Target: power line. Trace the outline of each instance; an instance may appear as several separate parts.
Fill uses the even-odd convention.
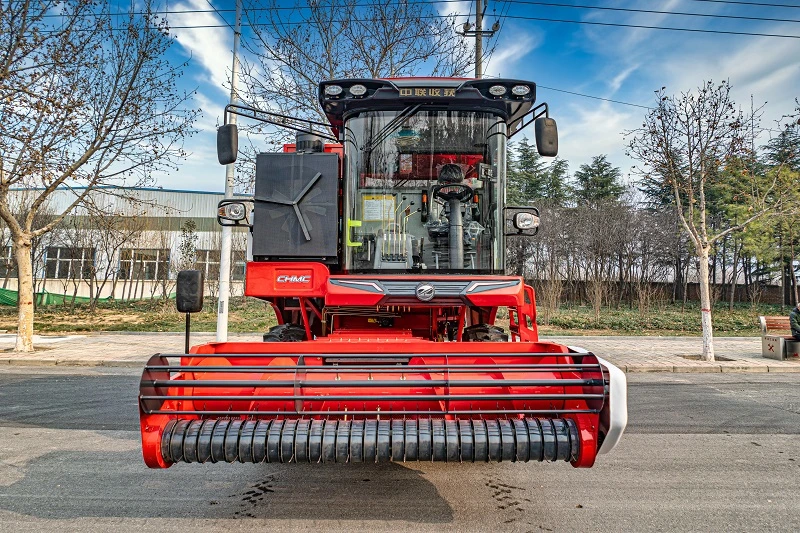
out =
[[[675,16],[686,16],[710,18],[759,21],[796,23],[800,22],[798,19],[788,19],[761,17],[699,13],[642,9],[581,5],[557,3],[533,1],[513,0],[515,4],[545,6],[565,8],[608,11],[621,12],[653,14],[659,14]]]
[[[800,39],[800,35],[773,34],[756,32],[745,32],[718,30],[701,29],[674,27],[658,26],[654,26],[635,24],[613,23],[592,21],[586,21],[557,19],[541,17],[534,17],[514,15],[508,15],[508,18],[519,20],[532,20],[544,22],[577,24],[616,27],[647,29],[701,33],[752,36],[770,37]]]
[[[596,26],[659,30],[698,33],[766,37],[800,39],[800,35],[777,34],[758,32],[746,32],[689,28],[617,23],[560,19],[514,15],[505,15],[508,19],[570,24],[592,25]],[[469,14],[456,13],[449,15],[438,15],[416,16],[412,19],[430,19],[460,17],[468,17]],[[191,25],[189,26],[170,26],[169,29],[191,29],[222,28],[228,26],[222,25]],[[358,22],[373,22],[373,19],[349,19],[345,20],[330,20],[329,23]],[[263,24],[242,24],[243,27],[258,28],[268,26]],[[287,22],[283,25],[300,25],[307,24],[306,20],[296,22]],[[411,20],[411,18],[401,18],[397,20]],[[124,27],[117,30],[125,31]]]
[[[639,104],[632,103],[618,100],[595,96],[551,87],[545,86],[540,84],[536,84],[537,89],[540,88],[587,98],[599,100],[617,104],[625,105],[645,109],[651,109],[650,107]]]
[[[232,30],[236,31],[233,26],[230,25],[227,21],[217,9],[211,2],[210,0],[206,0],[210,7],[211,6],[213,10],[219,17],[219,18],[223,20],[228,27]]]
[[[591,95],[547,86],[536,83],[536,89],[544,89],[586,98],[597,100],[644,109],[652,109],[652,108],[644,105],[613,99]],[[500,79],[498,76],[487,76],[491,78]]]
[[[504,19],[523,20],[563,24],[575,24],[597,26],[684,32],[715,34],[800,39],[800,35],[777,34],[773,33],[707,29],[666,26],[654,26],[648,25],[565,19],[506,14]],[[226,21],[225,25],[187,25],[169,26],[170,29],[206,29],[231,27]],[[470,17],[466,14],[456,12],[448,15],[420,15],[412,18],[416,19],[446,19],[458,17]],[[733,2],[726,0],[692,0],[720,3],[731,3],[764,6],[769,5],[764,3],[746,2]],[[165,13],[178,14],[212,12],[211,10],[192,10],[190,11],[166,11],[153,13]],[[528,0],[516,0],[516,4],[553,5],[553,3],[539,2],[532,2]],[[432,0],[428,2],[409,2],[409,4],[434,3],[451,3],[457,0]],[[307,24],[307,21],[287,21],[283,25],[300,25]],[[347,22],[372,22],[372,19],[348,19]],[[243,24],[243,26],[252,28],[266,26],[262,24]],[[800,7],[787,5],[769,4],[774,7]],[[214,7],[213,11],[219,14],[228,10],[218,10]],[[345,20],[331,20],[330,23],[341,23]],[[125,31],[125,28],[112,28],[118,31]],[[255,8],[250,11],[254,11],[267,8]],[[659,12],[664,14],[669,12]]]
[[[800,35],[774,34],[767,33],[696,29],[688,28],[653,26],[630,24],[554,19],[539,17],[530,17],[506,15],[510,19],[569,24],[579,24],[612,27],[634,28],[697,33],[781,38],[800,39]],[[200,25],[167,26],[166,30],[183,29],[208,29],[229,28],[228,24],[206,24]],[[458,17],[465,17],[470,15],[457,13],[452,15],[415,16],[413,20]],[[374,19],[349,19],[345,21],[339,20],[331,20],[330,23],[374,22]],[[242,24],[242,27],[256,28],[268,26],[263,24]],[[300,25],[307,24],[307,20],[302,22],[287,22],[283,25]],[[111,28],[111,31],[129,31],[128,28]],[[94,31],[88,28],[75,31]],[[399,18],[396,20],[412,20],[411,18]],[[54,33],[54,31],[42,31],[39,33]]]
[[[737,1],[729,0],[687,0],[695,2],[716,3],[725,4],[739,5],[752,6],[765,7],[788,8],[800,8],[800,5],[784,4],[779,4],[756,2]]]
[[[699,13],[612,7],[570,4],[524,0],[505,0],[513,4],[548,6],[575,9],[582,9],[671,15],[748,20],[780,22],[800,22],[796,19],[787,19]],[[191,14],[216,13],[225,20],[221,13],[234,13],[235,9],[219,9],[213,6],[210,1],[206,0],[213,9],[171,10],[165,10],[146,12],[127,12],[118,14],[132,14],[136,15],[153,14],[167,15],[172,14]],[[697,2],[708,2],[759,7],[770,7],[796,9],[800,9],[800,5],[780,4],[723,0],[687,0]],[[247,11],[265,11],[302,10],[313,9],[309,7],[302,7],[277,6],[270,8],[250,7]],[[460,3],[464,0],[437,0],[415,1],[404,2],[409,5],[422,4],[439,4]],[[41,18],[49,18],[64,17],[60,14],[47,14]],[[356,4],[351,7],[371,7],[374,3]],[[84,16],[98,16],[93,14],[85,14]],[[387,1],[387,3],[400,3],[398,2]]]
[[[501,13],[499,17],[500,21],[500,27],[495,35],[499,35],[501,33],[506,21],[504,10],[506,14],[510,7],[511,0],[505,0],[505,2],[501,8]],[[488,55],[486,61],[486,70],[488,70],[492,57],[496,49],[499,42],[499,36]]]
[[[179,14],[197,14],[210,13],[214,12],[218,14],[223,13],[234,13],[236,9],[228,8],[216,8],[206,0],[213,9],[192,9],[170,10],[169,9],[153,11],[128,11],[120,13],[114,13],[114,15],[137,15],[156,14],[160,15]],[[296,11],[313,9],[309,6],[277,6],[273,7],[251,7],[247,8],[248,12],[261,11]],[[425,4],[438,4],[463,3],[463,0],[411,0],[403,3],[410,5]],[[351,4],[351,7],[369,7],[377,5],[373,2],[371,3],[359,3]],[[63,14],[46,14],[39,18],[64,18]],[[386,0],[385,4],[399,4],[400,2],[396,0]],[[80,17],[100,16],[99,14],[87,13]]]

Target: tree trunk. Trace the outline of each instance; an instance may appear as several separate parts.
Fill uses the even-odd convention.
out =
[[[752,268],[752,262],[750,257],[742,257],[744,271],[745,291],[746,296],[748,301],[752,299],[752,274],[751,276]]]
[[[77,282],[74,282],[73,287],[73,291],[70,304],[69,311],[70,314],[74,314],[76,300],[77,298],[77,293],[79,289],[79,286]]]
[[[690,262],[688,256],[687,259],[684,263],[684,270],[682,274],[682,312],[684,311],[687,303],[688,297],[688,286]]]
[[[734,252],[732,264],[732,269],[730,285],[730,289],[729,310],[732,311],[734,307],[735,296],[737,285],[739,254],[740,247],[736,246],[736,243],[734,243]]]
[[[721,278],[720,298],[723,299],[725,298],[727,294],[726,290],[727,258],[727,247],[728,237],[726,236],[722,243],[721,268],[720,278]]]
[[[791,242],[790,255],[790,269],[791,281],[793,292],[794,300],[791,305],[796,305],[799,300],[798,287],[798,282],[797,277],[795,273],[794,261],[795,257],[794,242],[794,237]]]
[[[95,295],[95,288],[96,272],[92,272],[91,277],[88,282],[89,289],[89,293],[90,311],[93,311],[94,307]]]
[[[717,261],[718,255],[716,246],[714,246],[714,252],[711,256],[711,283],[716,289],[717,281]]]
[[[711,308],[709,268],[709,251],[708,247],[699,246],[697,250],[699,262],[698,282],[699,282],[701,306],[701,320],[703,339],[703,350],[701,360],[712,362],[715,361],[713,343],[713,332]]]
[[[18,328],[15,351],[20,352],[34,352],[32,339],[34,327],[34,296],[31,239],[26,235],[15,238],[14,249],[18,272]]]

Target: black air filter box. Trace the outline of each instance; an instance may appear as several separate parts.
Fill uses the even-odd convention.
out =
[[[255,203],[252,252],[255,260],[284,261],[315,260],[330,264],[337,262],[339,228],[338,219],[338,155],[329,153],[262,153],[257,156],[256,168]]]

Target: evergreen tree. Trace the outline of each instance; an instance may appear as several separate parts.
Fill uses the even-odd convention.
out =
[[[638,190],[644,194],[646,206],[651,209],[660,210],[666,207],[675,205],[675,192],[667,177],[670,175],[671,169],[666,165],[662,165],[655,161],[652,165],[651,171],[642,175],[637,185]],[[673,153],[669,164],[681,168],[685,167],[685,164],[680,153]],[[685,194],[682,194],[681,202],[685,201]]]
[[[565,208],[572,198],[573,193],[572,188],[569,183],[569,166],[568,161],[557,157],[552,161],[547,170],[544,186],[543,197],[548,200],[548,204]]]
[[[530,201],[544,197],[547,170],[546,165],[534,146],[530,144],[527,138],[523,138],[519,143],[518,147],[509,150],[508,191],[508,199],[509,205],[526,205]]]
[[[508,205],[526,205],[530,202],[546,200],[548,204],[563,206],[569,202],[572,192],[568,182],[569,174],[567,160],[556,158],[548,165],[538,153],[534,145],[530,144],[527,138],[523,138],[517,146],[509,145],[509,159],[507,175],[508,179]]]
[[[766,152],[765,157],[767,164],[775,166],[784,166],[795,172],[800,171],[800,124],[793,124],[784,129],[778,136],[772,139],[763,147]]]
[[[591,164],[583,164],[575,174],[576,186],[575,197],[579,205],[595,206],[602,201],[611,200],[618,201],[625,192],[625,188],[621,181],[621,171],[619,167],[614,167],[606,158],[605,154],[593,157]]]

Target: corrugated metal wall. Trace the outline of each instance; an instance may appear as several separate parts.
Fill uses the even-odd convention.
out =
[[[181,230],[189,219],[196,223],[197,250],[219,250],[221,229],[216,220],[217,203],[224,198],[223,193],[200,191],[188,191],[151,188],[134,188],[102,187],[89,192],[89,201],[103,212],[124,217],[131,217],[141,229],[131,241],[121,245],[120,249],[169,249],[172,260],[179,256],[178,248],[181,241]],[[87,235],[86,242],[97,242],[97,231],[88,229],[91,225],[86,207],[75,208],[62,228],[42,240],[42,247],[69,246],[77,240],[68,235],[77,227],[88,228],[82,230]],[[59,214],[68,208],[85,189],[60,189],[52,194],[43,209],[45,213]],[[60,280],[45,280],[45,271],[43,262],[37,266],[37,278],[41,280],[39,290],[58,293],[64,291],[64,282]],[[109,261],[117,267],[120,263],[119,249],[112,258],[104,257],[98,249],[96,263],[98,271],[104,272]],[[234,230],[234,249],[247,250],[247,231],[243,228]],[[89,282],[82,282],[77,295],[86,297],[89,293]],[[25,203],[21,197],[36,191],[12,190],[10,194],[19,196],[21,203]],[[16,280],[8,279],[5,284],[8,289],[16,288]],[[112,283],[107,283],[101,297],[109,296]],[[234,292],[241,289],[241,281],[234,288]],[[143,289],[144,293],[153,292],[148,289]],[[121,293],[121,288],[117,287],[116,293]],[[153,282],[141,281],[148,285]],[[69,294],[74,289],[70,285]],[[118,299],[121,294],[114,294]]]

